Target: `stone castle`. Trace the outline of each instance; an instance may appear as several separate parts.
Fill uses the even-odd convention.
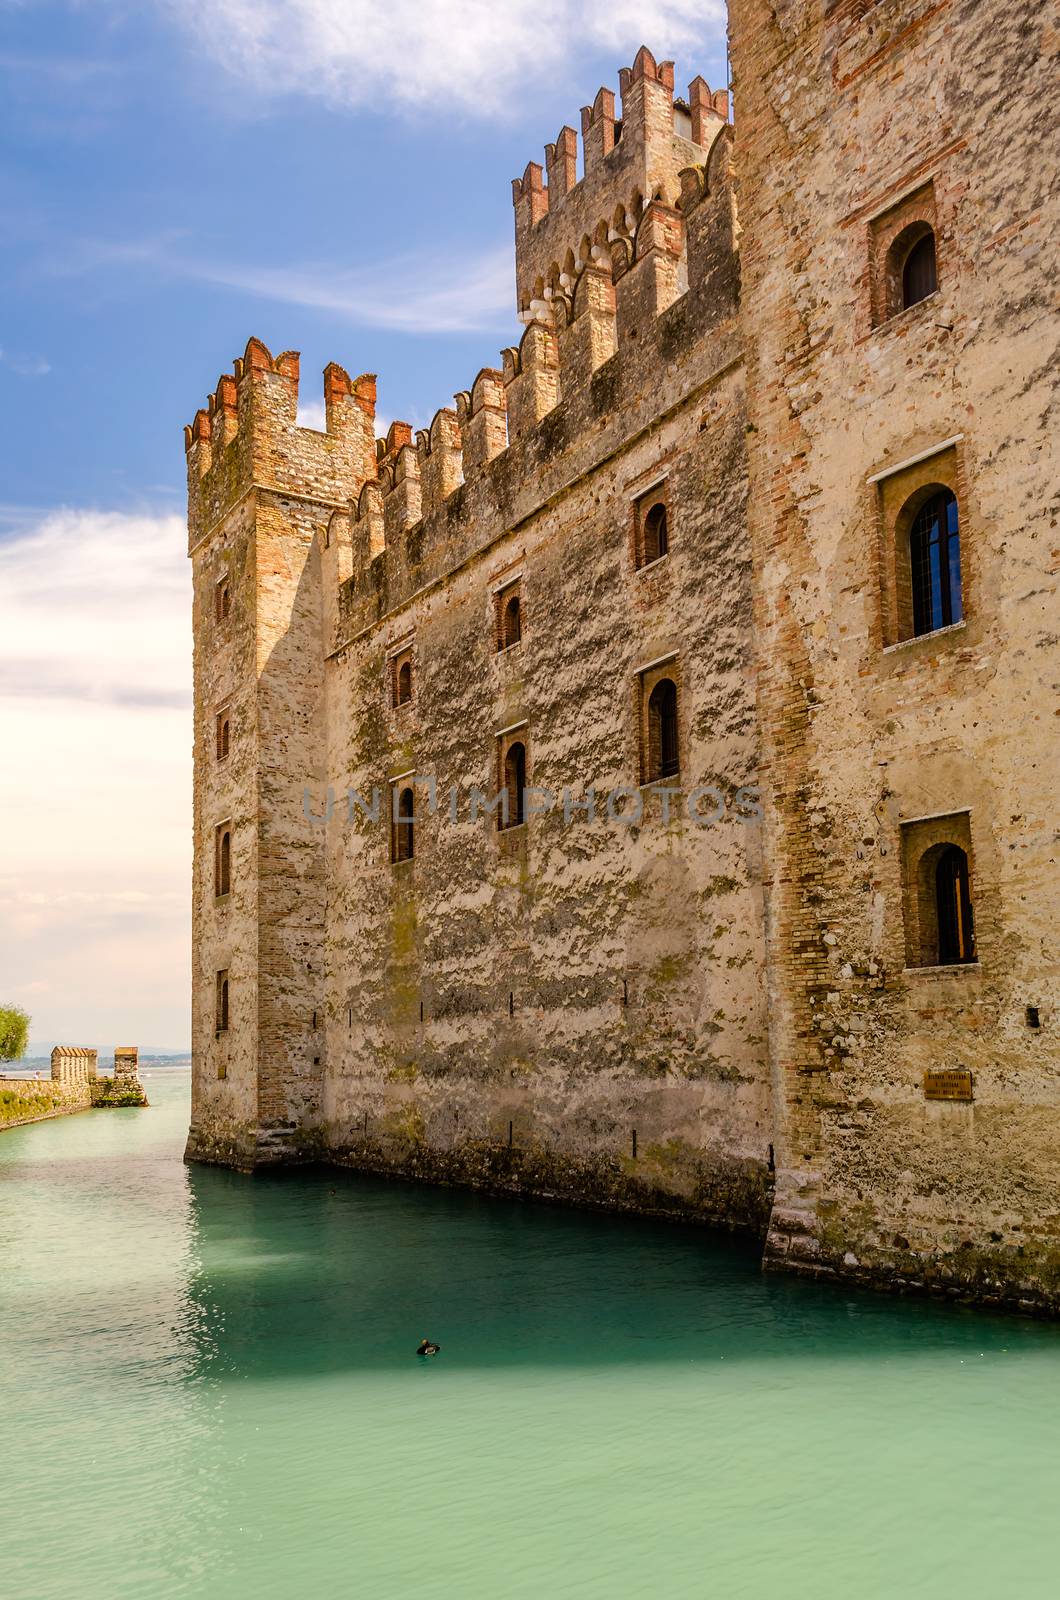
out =
[[[735,107],[698,77],[676,98],[673,66],[644,50],[581,114],[581,139],[567,126],[513,185],[520,340],[417,434],[399,421],[375,437],[375,377],[325,369],[326,432],[297,425],[299,358],[252,341],[187,429],[195,636],[194,1092],[188,1157],[238,1167],[315,1158],[386,1173],[710,1221],[757,1232],[767,1265],[1052,1310],[1060,1303],[1060,990],[1055,942],[1060,645],[1051,253],[1057,233],[1052,75],[1059,36],[1046,11],[990,0],[730,0]]]

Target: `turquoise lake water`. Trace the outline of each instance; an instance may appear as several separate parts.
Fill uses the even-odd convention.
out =
[[[1060,1329],[760,1276],[753,1250],[683,1228],[331,1174],[255,1180],[181,1165],[189,1092],[186,1073],[146,1073],[151,1109],[91,1113],[0,1134],[0,1319],[3,1510],[0,1514],[0,1591],[20,1600],[275,1596],[521,1600],[665,1597],[1024,1599],[1057,1595],[1056,1509],[1060,1486]],[[412,1355],[425,1332],[444,1347],[433,1362]]]

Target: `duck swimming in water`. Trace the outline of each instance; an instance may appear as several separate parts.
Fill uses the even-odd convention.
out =
[[[416,1352],[417,1355],[422,1357],[433,1356],[439,1353],[441,1347],[437,1344],[432,1342],[425,1336],[422,1341]]]

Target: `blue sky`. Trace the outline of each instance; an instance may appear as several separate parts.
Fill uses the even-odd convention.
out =
[[[33,1012],[35,1041],[184,1043],[188,1035],[188,881],[190,842],[188,598],[182,535],[184,464],[181,430],[251,334],[302,353],[302,403],[312,421],[326,362],[379,373],[379,414],[421,425],[515,338],[510,180],[608,83],[641,43],[676,58],[679,91],[699,71],[715,87],[726,77],[720,0],[653,0],[579,4],[566,0],[207,0],[200,7],[171,0],[0,0],[0,417],[5,445],[0,462],[0,715],[22,758],[0,774],[0,1000],[20,1000]]]

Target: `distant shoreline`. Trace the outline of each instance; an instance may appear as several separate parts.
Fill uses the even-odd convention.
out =
[[[0,1067],[0,1079],[6,1077],[23,1078],[39,1071],[43,1077],[50,1077],[51,1067],[50,1055],[34,1055],[24,1057],[20,1061],[3,1063]],[[141,1053],[139,1059],[139,1069],[191,1069],[191,1052],[147,1054]]]

